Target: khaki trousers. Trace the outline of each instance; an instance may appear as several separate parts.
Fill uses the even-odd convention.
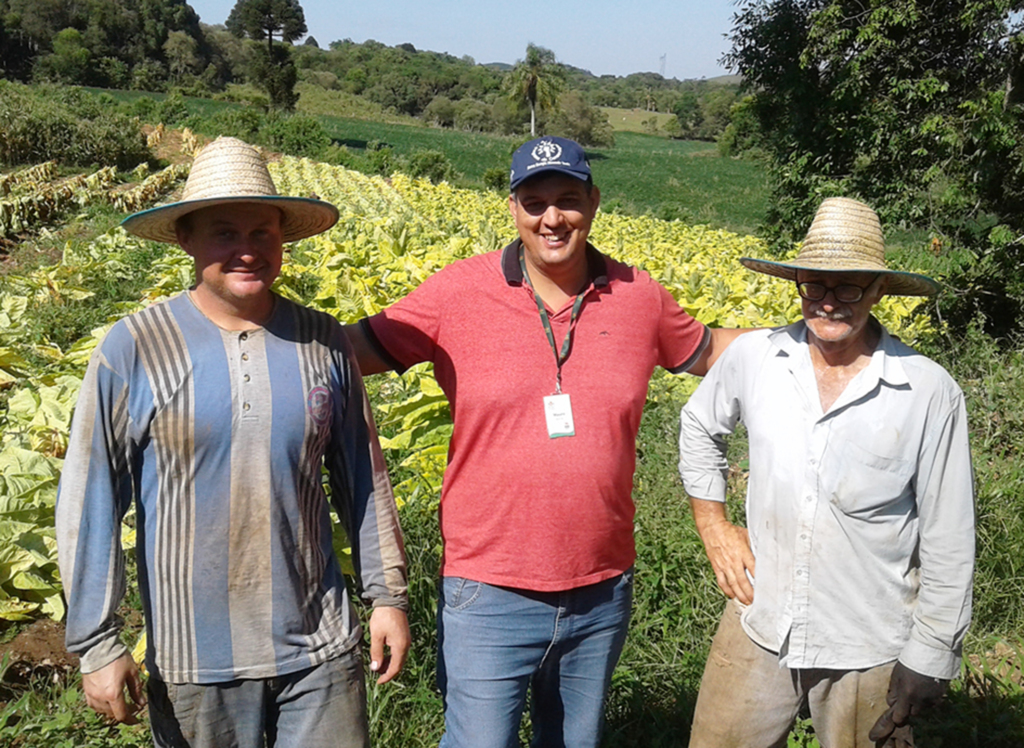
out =
[[[867,735],[877,719],[888,708],[885,699],[894,662],[861,671],[814,669],[790,669],[778,666],[778,656],[754,643],[740,625],[740,606],[730,599],[725,609],[705,667],[692,726],[690,748],[783,748],[801,707],[806,703],[809,707],[816,737],[824,748],[876,748]]]

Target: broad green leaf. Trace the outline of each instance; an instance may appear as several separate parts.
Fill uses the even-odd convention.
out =
[[[15,599],[0,599],[0,619],[12,621],[26,621],[32,619],[31,613],[37,610],[41,606],[37,603],[27,602]]]
[[[32,590],[49,592],[51,593],[55,591],[55,587],[51,581],[30,570],[26,570],[18,573],[11,578],[10,585],[15,588],[21,590]]]

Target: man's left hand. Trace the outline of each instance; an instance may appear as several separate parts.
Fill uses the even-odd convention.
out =
[[[890,741],[884,745],[901,745],[893,741],[900,737],[900,729],[908,724],[911,717],[915,717],[923,711],[938,704],[948,689],[949,681],[920,674],[908,668],[897,661],[892,673],[886,700],[890,708],[883,713],[869,732],[869,739],[878,743]]]
[[[411,637],[406,613],[399,608],[382,606],[373,609],[369,623],[371,644],[370,649],[371,671],[379,674],[377,683],[382,684],[392,680],[402,669],[410,647]],[[389,654],[385,655],[385,648],[389,649]]]

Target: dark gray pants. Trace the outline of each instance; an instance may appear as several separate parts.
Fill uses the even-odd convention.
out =
[[[272,679],[239,680],[208,685],[170,684],[151,677],[148,686],[150,720],[156,748],[365,748],[369,746],[366,706],[366,691],[360,652],[357,648],[351,652],[310,669]]]

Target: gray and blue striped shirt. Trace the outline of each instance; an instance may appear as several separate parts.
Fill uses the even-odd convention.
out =
[[[362,635],[333,549],[331,520],[321,470],[327,467],[333,504],[349,536],[356,574],[365,598],[374,604],[407,608],[405,558],[395,504],[363,385],[343,329],[332,317],[278,298],[272,318],[263,329],[229,332],[216,326],[183,294],[119,321],[111,330],[91,358],[77,406],[56,505],[60,568],[68,602],[67,649],[80,654],[83,673],[97,670],[123,654],[116,611],[126,587],[119,526],[132,501],[136,501],[139,584],[148,630],[147,667],[170,683],[210,683],[245,678],[265,678],[302,670],[342,654],[356,645]]]

